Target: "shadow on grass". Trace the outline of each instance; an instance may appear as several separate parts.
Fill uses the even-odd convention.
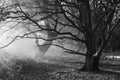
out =
[[[106,63],[102,63],[101,62],[100,67],[104,69],[108,69],[120,71],[120,64],[114,64]]]
[[[113,75],[117,77],[118,78],[120,78],[120,64],[118,64],[114,62],[114,63],[109,61],[105,63],[100,63],[100,69],[99,73],[104,75],[105,74],[109,75]]]
[[[100,66],[101,70],[97,72],[87,72],[79,71],[78,68],[80,69],[84,63],[84,62],[72,60],[62,61],[57,61],[57,63],[41,62],[36,62],[33,60],[28,60],[24,61],[20,60],[17,60],[11,63],[15,63],[10,66],[11,69],[5,69],[5,68],[0,71],[0,79],[2,80],[78,80],[79,78],[83,80],[98,80],[99,77],[100,79],[101,80],[108,80],[113,77],[114,79],[111,80],[115,80],[119,78],[120,78],[120,64],[116,64],[116,63],[114,64],[110,62],[108,63],[109,62],[104,63],[100,63]],[[49,79],[52,77],[54,79]],[[61,79],[58,79],[59,76]],[[63,76],[65,78],[63,79],[62,78]],[[102,78],[102,77],[106,77],[107,78]],[[71,79],[68,78],[70,77]],[[74,78],[76,79],[73,79]],[[89,79],[90,78],[92,79]]]
[[[98,73],[102,74],[115,75],[120,77],[120,72],[113,71],[109,70],[99,70]]]
[[[46,79],[50,77],[49,74],[51,72],[52,72],[57,68],[66,68],[65,66],[53,64],[42,62],[36,62],[32,60],[23,61],[21,60],[15,60],[17,61],[13,62],[14,63],[7,68],[4,68],[0,70],[0,79],[5,80],[32,80],[37,78],[41,80],[48,80]]]
[[[16,68],[19,69],[15,66],[17,65],[21,71],[22,72],[24,72],[22,74],[26,73],[24,74],[32,73],[37,72],[35,73],[41,74],[42,74],[42,75],[47,73],[48,72],[54,71],[56,67],[57,68],[66,68],[66,66],[62,65],[50,64],[52,63],[39,62],[40,63],[33,61],[29,61],[31,62],[25,61],[17,61],[14,66],[15,68],[14,68],[16,71]],[[21,68],[20,69],[20,67],[21,67]]]

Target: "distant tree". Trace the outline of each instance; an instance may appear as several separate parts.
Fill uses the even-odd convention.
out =
[[[119,14],[120,10],[120,1],[118,0],[31,0],[32,2],[32,4],[30,5],[26,3],[21,3],[18,1],[10,6],[1,8],[1,10],[4,9],[0,12],[4,14],[2,15],[6,15],[1,18],[5,19],[9,19],[8,18],[19,20],[28,23],[28,22],[32,24],[30,25],[36,25],[35,27],[39,29],[34,32],[39,31],[49,31],[55,34],[56,36],[53,37],[48,39],[43,39],[47,41],[59,39],[67,39],[72,40],[85,44],[87,50],[85,54],[73,50],[69,50],[70,54],[71,52],[74,54],[84,55],[85,57],[85,61],[84,65],[81,70],[90,71],[95,71],[99,69],[99,62],[100,58],[112,35],[113,31],[117,26],[120,22],[120,18]],[[38,23],[43,20],[45,20],[50,27],[49,28],[45,26],[42,26]],[[79,38],[78,34],[84,36],[80,37]],[[60,47],[64,48],[65,47],[59,46]]]

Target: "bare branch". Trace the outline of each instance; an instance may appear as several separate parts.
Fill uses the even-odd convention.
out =
[[[9,46],[10,45],[19,37],[17,35],[14,39],[7,44],[1,47],[0,48],[1,49],[2,49]]]

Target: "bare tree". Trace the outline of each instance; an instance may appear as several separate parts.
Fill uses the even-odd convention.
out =
[[[59,39],[63,39],[61,40],[67,39],[72,40],[85,44],[87,50],[85,54],[73,50],[69,50],[70,54],[71,52],[74,54],[84,55],[85,57],[85,63],[83,67],[82,66],[82,70],[90,71],[94,71],[99,69],[99,61],[104,49],[109,41],[112,35],[114,29],[116,28],[120,21],[119,14],[120,1],[118,0],[30,0],[35,3],[31,5],[17,2],[9,6],[1,8],[1,13],[4,13],[4,15],[1,14],[3,19],[9,19],[9,18],[13,19],[20,20],[25,23],[31,23],[31,25],[36,25],[33,27],[37,28],[37,30],[31,33],[42,31],[47,31],[52,33],[56,35],[56,36],[47,39],[41,38],[39,38],[48,41]],[[49,28],[45,26],[42,26],[38,23],[43,20],[44,20],[48,23],[50,27]],[[84,36],[79,37],[78,34]],[[61,46],[58,47],[61,47],[65,49],[65,48]],[[25,37],[27,36],[22,36]]]

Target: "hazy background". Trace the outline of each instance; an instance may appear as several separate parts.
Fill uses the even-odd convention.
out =
[[[36,46],[35,39],[18,39],[13,42],[13,43],[8,46],[4,48],[0,49],[0,55],[1,57],[5,57],[9,59],[10,58],[24,59],[27,58],[36,59],[43,58],[45,56],[54,57],[58,56],[63,57],[67,55],[67,56],[69,55],[65,53],[64,50],[58,47],[51,45],[50,47],[45,53],[39,50],[40,49]],[[13,40],[15,36],[19,35],[23,35],[25,31],[27,31],[25,27],[27,26],[23,25],[15,25],[17,24],[17,20],[16,22],[7,22],[11,20],[6,21],[8,20],[1,22],[0,25],[0,47],[2,47],[8,44]],[[84,48],[78,48],[78,43],[70,41],[65,41],[65,42],[61,40],[54,41],[55,44],[61,45],[69,49],[78,50],[86,51],[85,50]],[[29,3],[36,4],[32,2],[34,2],[34,0],[20,0],[19,3],[25,2],[27,3]],[[39,40],[39,44],[41,45],[46,41],[41,40]],[[44,34],[44,33],[40,35],[42,36],[47,36]],[[10,0],[6,2],[8,2],[9,5],[11,1]],[[40,24],[44,24],[42,23],[40,22]],[[72,31],[74,32],[73,29]],[[30,26],[32,26],[31,24]],[[3,0],[0,0],[1,1]],[[13,27],[14,26],[16,27]],[[67,29],[68,31],[68,28]]]

